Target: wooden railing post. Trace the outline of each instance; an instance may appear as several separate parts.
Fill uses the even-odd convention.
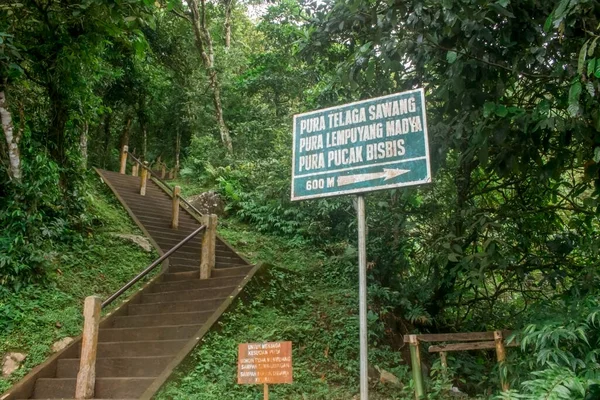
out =
[[[173,190],[172,205],[172,229],[178,229],[179,215],[180,191],[181,192],[180,186],[175,186]]]
[[[408,335],[409,342],[410,348],[412,371],[413,379],[415,387],[415,398],[418,400],[427,398],[425,392],[422,372],[420,355],[419,342],[417,335]]]
[[[164,163],[161,167],[161,179],[165,179],[166,175],[166,166]]]
[[[128,151],[128,146],[126,145],[124,145],[122,149],[120,160],[120,174],[125,174],[126,170],[126,166]]]
[[[136,177],[138,176],[138,172],[139,166],[136,162],[132,167],[132,176]]]
[[[441,351],[440,353],[440,357],[442,372],[442,373],[445,377],[447,374],[448,365],[447,362],[447,354],[445,351]]]
[[[174,179],[174,168],[172,168],[169,170],[168,179],[170,180]]]
[[[202,215],[201,220],[202,224],[206,226],[202,239],[202,243],[200,273],[200,279],[206,279],[210,278],[212,270],[215,266],[216,252],[215,253],[216,240],[217,216],[213,214],[208,215]]]
[[[494,331],[494,336],[495,346],[498,364],[502,391],[507,392],[509,389],[509,383],[507,378],[504,373],[505,371],[505,363],[506,355],[503,336],[502,331]]]
[[[95,381],[95,369],[100,318],[102,300],[96,296],[90,296],[85,299],[84,308],[84,322],[81,353],[80,366],[77,377],[75,398],[78,400],[83,399],[89,399],[94,397]]]
[[[146,192],[147,180],[148,171],[147,168],[142,167],[140,175],[140,195],[145,196]]]

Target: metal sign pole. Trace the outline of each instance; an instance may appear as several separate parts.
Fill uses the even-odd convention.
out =
[[[362,195],[357,195],[358,238],[359,270],[359,309],[360,331],[360,396],[361,400],[368,400],[368,351],[367,347],[368,343],[367,338],[367,282],[366,249],[366,223],[365,200]]]

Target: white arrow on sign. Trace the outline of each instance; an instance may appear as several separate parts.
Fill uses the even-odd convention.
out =
[[[410,172],[410,170],[398,169],[384,169],[383,172],[360,174],[344,176],[337,177],[337,186],[342,186],[366,181],[375,179],[379,179],[384,178],[384,181],[388,180],[403,174]]]

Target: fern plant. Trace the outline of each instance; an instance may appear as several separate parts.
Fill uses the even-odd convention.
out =
[[[533,370],[528,378],[521,383],[519,389],[500,394],[497,399],[539,399],[558,400],[597,399],[595,392],[597,384],[600,380],[600,366],[598,359],[600,348],[600,302],[596,293],[588,293],[583,299],[577,296],[569,297],[559,305],[558,309],[563,309],[562,313],[556,313],[556,304],[553,308],[554,312],[539,322],[530,324],[523,330],[521,345],[523,350],[534,350],[527,353],[532,355],[528,361]]]

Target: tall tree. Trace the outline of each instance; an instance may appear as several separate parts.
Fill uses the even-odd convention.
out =
[[[9,165],[9,172],[10,178],[15,180],[16,182],[20,182],[22,178],[21,159],[19,144],[22,134],[22,130],[20,129],[15,130],[5,91],[4,88],[0,88],[0,121],[3,129],[8,151]]]
[[[233,153],[233,146],[229,130],[225,122],[223,115],[223,110],[221,98],[221,87],[215,64],[213,42],[207,23],[207,19],[206,0],[200,0],[199,4],[197,0],[186,0],[190,12],[189,16],[184,17],[191,22],[195,38],[195,42],[208,78],[210,87],[212,92],[214,111],[222,142],[229,153]],[[180,13],[177,15],[184,15]]]

